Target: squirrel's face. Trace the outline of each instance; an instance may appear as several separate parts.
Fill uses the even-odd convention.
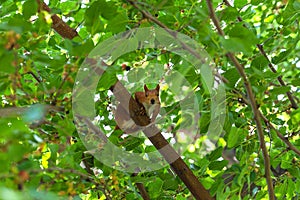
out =
[[[159,104],[159,90],[158,92],[155,88],[154,90],[149,90],[145,92],[145,96],[148,104],[153,104],[151,105],[158,104]]]
[[[146,85],[144,85],[145,95],[146,104],[151,105],[160,104],[159,97],[159,90],[160,88],[159,83],[156,88],[152,90],[149,90]]]

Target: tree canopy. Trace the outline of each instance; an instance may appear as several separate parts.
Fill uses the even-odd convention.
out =
[[[267,1],[248,0],[222,1],[171,0],[167,1],[103,0],[66,1],[54,0],[44,2],[39,0],[2,0],[0,6],[0,180],[0,199],[166,199],[292,199],[300,199],[300,125],[300,59],[299,26],[300,4],[299,0]],[[143,91],[144,83],[152,90],[159,83],[161,109],[155,125],[150,124],[143,108],[131,97],[137,91]],[[123,130],[118,130],[115,118],[118,111],[128,113],[136,124],[143,126],[144,130],[134,134],[128,134]]]

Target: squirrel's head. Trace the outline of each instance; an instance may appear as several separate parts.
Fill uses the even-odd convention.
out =
[[[151,90],[148,89],[146,85],[144,85],[145,95],[146,98],[148,103],[153,105],[155,104],[159,104],[160,100],[159,102],[159,91],[160,87],[159,84],[158,84],[155,89]]]

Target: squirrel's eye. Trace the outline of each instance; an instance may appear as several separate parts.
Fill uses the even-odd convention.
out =
[[[145,94],[146,97],[148,97],[148,94]]]

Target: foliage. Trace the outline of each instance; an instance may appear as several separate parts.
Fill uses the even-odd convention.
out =
[[[128,78],[122,82],[128,85],[132,93],[142,88],[142,84],[132,85],[137,79],[154,87],[161,79],[160,74],[166,74],[172,70],[180,72],[195,91],[200,115],[199,122],[190,120],[188,112],[184,116],[178,106],[182,99],[177,99],[170,87],[166,85],[162,88],[160,97],[165,113],[164,120],[160,127],[174,147],[187,145],[187,148],[179,149],[185,162],[212,196],[218,199],[267,199],[269,194],[265,176],[266,171],[260,141],[256,132],[257,125],[253,119],[254,114],[249,102],[244,83],[233,62],[225,55],[232,51],[243,66],[254,93],[256,102],[262,115],[261,120],[271,166],[270,170],[274,186],[274,193],[278,199],[296,199],[300,197],[300,170],[299,155],[296,150],[300,148],[300,111],[299,107],[300,89],[300,59],[299,26],[300,4],[298,0],[284,1],[253,1],[236,0],[231,7],[227,2],[212,1],[217,16],[226,37],[220,36],[211,22],[208,6],[205,1],[184,0],[158,1],[146,0],[133,5],[129,1],[105,0],[80,1],[76,0],[66,1],[51,0],[48,5],[51,9],[51,13],[39,9],[39,1],[31,0],[24,1],[9,0],[0,2],[0,93],[1,99],[0,122],[0,199],[47,199],[138,199],[142,198],[135,183],[142,183],[151,199],[186,199],[192,194],[169,167],[133,175],[105,165],[90,155],[79,136],[73,122],[72,103],[72,91],[77,72],[82,62],[96,45],[120,32],[139,27],[159,27],[158,23],[143,14],[137,8],[143,10],[170,29],[183,33],[198,42],[215,61],[215,71],[226,80],[226,114],[221,136],[217,140],[215,149],[205,155],[202,151],[211,120],[211,97],[200,74],[196,73],[192,67],[178,55],[159,49],[146,49],[134,51],[120,57],[102,77],[97,88],[97,94],[101,97],[95,104],[95,108],[101,122],[97,125],[103,129],[109,126],[107,137],[115,144],[129,151],[145,153],[155,151],[145,137],[119,137],[123,134],[119,130],[110,135],[116,124],[112,117],[111,104],[112,98],[108,90],[116,81],[115,76]],[[78,36],[72,39],[66,39],[56,32],[53,18],[54,14],[65,21],[67,25],[78,31]],[[194,141],[186,145],[178,132],[189,123],[196,123],[199,129]],[[130,72],[122,71],[122,65],[130,66]],[[287,147],[287,140],[292,145]]]

